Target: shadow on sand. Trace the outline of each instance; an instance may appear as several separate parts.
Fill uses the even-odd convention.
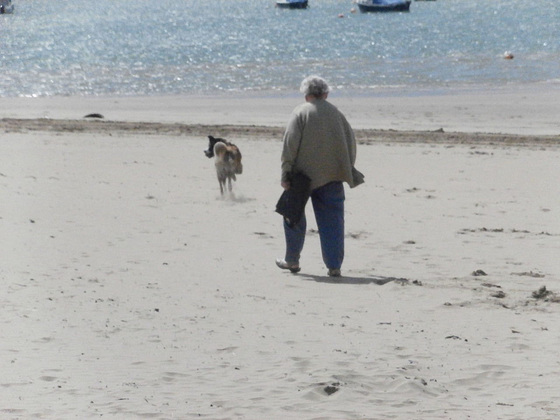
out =
[[[300,273],[297,276],[307,281],[313,281],[322,283],[337,284],[365,285],[369,284],[384,285],[391,282],[396,282],[400,284],[408,284],[410,280],[403,278],[390,277],[382,276],[360,277],[346,276],[338,277],[320,276]]]

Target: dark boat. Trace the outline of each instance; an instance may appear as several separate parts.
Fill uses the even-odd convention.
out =
[[[12,4],[12,0],[0,0],[0,14],[9,14],[13,13],[14,9],[14,5]]]
[[[308,7],[308,0],[277,0],[276,2],[276,6],[280,8],[293,9],[304,9]]]
[[[358,0],[357,4],[361,12],[404,12],[409,11],[411,0]]]

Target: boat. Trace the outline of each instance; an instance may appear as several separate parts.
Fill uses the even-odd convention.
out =
[[[13,13],[14,9],[14,4],[13,6],[12,0],[0,0],[0,14],[9,14]]]
[[[308,7],[308,0],[277,0],[276,3],[276,7],[290,9],[304,9]]]
[[[390,12],[409,11],[411,0],[358,0],[357,4],[361,12]]]

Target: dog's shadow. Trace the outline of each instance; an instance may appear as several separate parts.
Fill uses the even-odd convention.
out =
[[[321,283],[336,284],[362,285],[375,284],[381,286],[391,282],[395,282],[402,285],[410,283],[408,279],[404,278],[381,276],[362,277],[348,276],[335,277],[321,276],[300,273],[296,275],[306,281],[313,281]]]
[[[255,201],[257,200],[255,198],[247,197],[242,194],[236,194],[235,192],[231,191],[232,192],[228,192],[223,195],[217,197],[218,200],[225,201],[232,203],[245,203]]]

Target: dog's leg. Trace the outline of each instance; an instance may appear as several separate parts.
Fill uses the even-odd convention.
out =
[[[221,195],[223,195],[224,194],[225,180],[223,180],[218,174],[218,178],[220,189]]]

